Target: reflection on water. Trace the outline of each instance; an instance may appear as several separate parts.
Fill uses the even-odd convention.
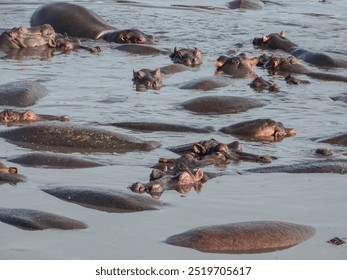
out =
[[[263,10],[195,9],[174,6],[170,5],[196,5],[195,1],[174,0],[170,1],[144,0],[139,3],[104,1],[78,1],[78,3],[94,10],[114,26],[120,29],[135,27],[155,36],[157,49],[170,50],[176,48],[197,48],[202,51],[203,61],[200,68],[165,76],[160,90],[136,91],[132,81],[133,71],[144,68],[155,69],[173,63],[167,54],[136,55],[115,49],[115,44],[102,41],[82,40],[82,44],[101,47],[101,53],[92,53],[79,49],[69,53],[48,51],[39,58],[33,57],[25,59],[15,54],[1,58],[1,84],[22,80],[40,81],[48,90],[49,94],[30,108],[38,114],[60,115],[65,114],[70,116],[70,124],[100,128],[138,137],[143,140],[161,141],[163,147],[149,152],[132,152],[124,155],[99,153],[91,154],[75,154],[82,159],[94,159],[107,165],[98,168],[60,171],[18,166],[20,173],[28,176],[28,181],[19,185],[24,188],[35,188],[39,185],[57,184],[100,185],[124,190],[135,181],[147,182],[150,168],[160,158],[172,158],[178,156],[165,148],[212,138],[224,143],[229,143],[239,139],[234,136],[219,133],[218,129],[238,122],[260,118],[271,118],[296,129],[297,135],[278,142],[264,142],[241,140],[244,153],[269,154],[277,157],[276,164],[291,164],[316,158],[315,149],[329,147],[338,159],[345,148],[315,142],[313,138],[325,137],[346,131],[346,102],[336,97],[346,94],[346,83],[321,81],[305,77],[311,84],[288,85],[282,76],[272,76],[259,67],[255,69],[256,74],[277,84],[279,92],[255,91],[248,85],[253,79],[231,79],[225,86],[208,91],[182,89],[180,85],[196,79],[214,76],[214,62],[221,55],[239,54],[244,51],[251,57],[270,52],[254,48],[251,41],[255,37],[284,30],[288,38],[304,48],[318,52],[327,52],[336,57],[346,57],[345,40],[347,33],[347,11],[344,0],[321,3],[317,1],[278,1],[281,5],[266,3]],[[237,114],[215,115],[199,115],[184,110],[178,105],[192,98],[208,95],[221,95],[251,97],[263,102],[267,105]],[[31,15],[41,3],[36,1],[17,3],[8,1],[1,4],[0,30],[6,30],[23,25],[28,26]],[[106,125],[112,123],[129,121],[159,122],[200,127],[214,126],[214,131],[206,134],[163,131],[147,133]],[[6,163],[6,158],[30,152],[29,150],[12,145],[0,139],[2,161]],[[236,174],[241,171],[260,166],[258,162],[243,161],[222,167],[223,174]],[[211,1],[203,0],[198,4],[226,9],[226,0]],[[320,69],[307,65],[311,69],[347,76],[347,69]],[[203,171],[220,172],[218,167],[211,165]],[[205,197],[197,197],[204,203]],[[274,51],[284,56],[284,52]],[[176,201],[183,199],[177,195]]]

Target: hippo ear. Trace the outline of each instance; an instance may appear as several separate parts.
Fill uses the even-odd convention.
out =
[[[196,47],[193,53],[197,58],[201,59],[202,57],[202,53],[201,55],[200,49],[199,51]]]
[[[283,30],[279,32],[279,34],[281,37],[285,37],[285,32]]]
[[[265,35],[262,36],[263,43],[267,42],[270,38],[269,36]]]
[[[161,76],[161,72],[160,68],[157,68],[157,69],[153,71],[153,77],[158,78],[162,77]]]
[[[177,47],[175,46],[173,53],[170,54],[170,58],[173,58],[177,52]]]
[[[195,173],[195,180],[198,182],[202,180],[204,175],[203,171],[200,167]]]

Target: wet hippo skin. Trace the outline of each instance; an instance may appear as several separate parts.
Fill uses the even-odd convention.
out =
[[[326,159],[328,160],[323,160],[311,161],[289,165],[272,166],[250,169],[246,170],[246,172],[255,173],[328,173],[347,174],[347,160],[341,159]]]
[[[265,104],[260,101],[256,99],[244,97],[228,96],[204,96],[188,100],[180,105],[185,109],[191,111],[198,114],[232,114],[246,111],[250,109],[264,106]]]
[[[34,125],[13,129],[8,129],[0,132],[0,137],[4,138],[11,143],[15,144],[22,147],[45,151],[50,151],[67,153],[78,152],[86,153],[99,152],[107,152],[124,153],[132,151],[149,151],[160,146],[160,143],[153,141],[142,141],[136,138],[121,134],[115,133],[105,130],[72,126],[46,125]]]
[[[4,84],[0,85],[0,105],[7,106],[26,107],[34,105],[39,99],[47,95],[47,90],[44,86],[37,82],[33,81],[15,81]]]
[[[135,212],[147,210],[158,210],[162,207],[162,203],[160,201],[144,196],[137,194],[119,191],[113,189],[109,189],[81,187],[75,187],[63,186],[65,187],[42,188],[43,191],[62,200],[80,205],[89,208],[101,211],[116,213]]]
[[[98,15],[92,11],[79,5],[61,2],[54,3],[45,4],[38,8],[33,14],[30,22],[31,26],[36,26],[44,24],[50,24],[57,33],[66,34],[73,37],[81,37],[93,39],[103,39],[110,42],[123,43],[137,43],[141,44],[148,43],[153,43],[153,36],[147,35],[136,29],[116,30],[118,29],[110,25]]]
[[[88,227],[85,223],[79,221],[55,214],[38,210],[17,208],[13,209],[5,208],[0,208],[0,221],[17,227],[24,230],[35,230],[56,229],[69,230],[84,229]]]
[[[215,253],[260,253],[274,251],[288,248],[296,245],[308,239],[314,235],[315,229],[309,226],[291,223],[276,221],[255,221],[251,222],[243,222],[220,225],[206,226],[195,228],[179,234],[168,237],[166,242],[171,245],[186,247],[204,252]]]
[[[90,160],[80,159],[76,157],[61,155],[57,154],[35,153],[28,153],[30,154],[25,154],[9,158],[7,160],[21,165],[29,167],[50,168],[58,168],[62,169],[64,168],[68,169],[81,168],[87,168],[103,166],[105,165],[97,162],[95,162]]]

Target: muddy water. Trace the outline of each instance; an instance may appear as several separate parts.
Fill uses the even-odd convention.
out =
[[[347,220],[345,216],[346,176],[317,174],[309,175],[272,174],[239,175],[237,172],[260,165],[244,162],[229,165],[223,171],[228,175],[206,182],[200,194],[192,192],[184,197],[175,192],[164,193],[161,198],[167,205],[163,210],[131,214],[108,214],[60,201],[40,191],[39,187],[50,185],[68,185],[106,187],[122,190],[135,181],[147,181],[152,165],[161,157],[177,157],[165,147],[213,138],[226,143],[238,139],[217,132],[206,135],[168,132],[142,133],[110,127],[104,124],[121,121],[153,121],[219,128],[236,122],[260,118],[271,118],[297,130],[297,136],[274,143],[242,142],[244,152],[279,156],[273,164],[289,164],[317,158],[314,152],[319,147],[332,148],[335,158],[343,158],[344,148],[320,144],[311,139],[346,132],[346,103],[334,101],[329,97],[346,94],[346,83],[326,82],[300,77],[312,81],[309,85],[287,86],[282,76],[273,77],[258,68],[257,74],[274,81],[281,89],[279,93],[255,92],[249,87],[250,79],[234,79],[229,86],[208,92],[178,89],[180,84],[194,79],[212,76],[214,72],[213,62],[220,54],[246,52],[251,56],[258,56],[262,51],[252,48],[253,37],[284,30],[289,38],[300,46],[318,52],[324,52],[346,59],[347,7],[343,0],[321,3],[317,0],[305,1],[276,1],[268,3],[262,11],[226,10],[225,1],[174,1],[145,0],[135,3],[123,3],[115,1],[80,1],[74,2],[94,10],[118,29],[135,27],[155,36],[158,48],[171,50],[175,47],[198,47],[203,53],[203,65],[198,69],[165,77],[163,87],[157,91],[136,92],[131,81],[133,70],[164,66],[172,63],[167,55],[145,56],[129,54],[113,49],[115,45],[99,41],[84,41],[88,46],[99,45],[102,49],[101,54],[91,54],[81,50],[68,54],[56,53],[48,59],[1,59],[1,84],[18,80],[37,80],[47,87],[49,95],[30,108],[39,114],[69,115],[71,124],[102,128],[135,136],[145,140],[154,140],[162,142],[161,148],[145,153],[74,155],[79,157],[98,161],[108,166],[88,169],[60,170],[19,167],[20,172],[28,177],[28,181],[15,186],[1,185],[0,206],[5,207],[18,207],[39,209],[57,213],[81,220],[90,225],[87,230],[72,232],[49,231],[28,233],[4,224],[0,224],[0,259],[32,258],[84,259],[219,258],[236,258],[240,256],[201,253],[193,250],[173,247],[162,242],[167,237],[196,226],[254,220],[279,220],[311,225],[317,229],[315,237],[301,245],[279,252],[241,256],[245,258],[270,259],[274,258],[293,259],[311,258],[328,259],[347,258],[347,247],[335,248],[325,242],[335,236],[346,237]],[[204,95],[227,95],[252,97],[266,102],[266,106],[235,115],[196,115],[178,108],[181,102]],[[43,3],[34,1],[20,3],[8,1],[1,3],[0,31],[23,25],[28,27],[31,14]],[[30,151],[10,144],[0,139],[2,162],[13,166],[5,159]],[[214,6],[222,9],[207,10],[175,7],[171,4],[199,5]],[[328,72],[347,75],[347,69],[333,69]],[[315,71],[327,71],[323,69],[311,68]],[[216,171],[215,166],[206,169]]]

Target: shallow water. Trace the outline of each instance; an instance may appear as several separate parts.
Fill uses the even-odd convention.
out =
[[[317,81],[304,76],[299,78],[310,80],[310,85],[288,86],[282,77],[272,77],[258,68],[257,74],[275,82],[282,90],[275,94],[266,92],[258,93],[249,87],[250,79],[234,79],[231,85],[208,92],[178,89],[179,84],[199,78],[212,76],[214,72],[213,62],[219,55],[231,52],[246,52],[251,56],[258,56],[262,51],[252,48],[253,37],[284,30],[288,38],[302,47],[313,51],[330,53],[334,56],[346,59],[347,6],[344,0],[321,3],[317,0],[305,1],[275,1],[279,5],[268,3],[262,11],[228,10],[208,10],[172,7],[171,4],[206,5],[225,8],[226,1],[174,1],[144,0],[139,3],[119,3],[115,1],[78,1],[74,2],[92,9],[103,17],[112,25],[120,29],[135,27],[155,36],[158,48],[197,47],[203,52],[203,64],[199,69],[164,77],[164,87],[157,91],[136,92],[131,81],[133,69],[154,68],[171,64],[170,58],[164,55],[154,56],[133,55],[113,49],[115,45],[99,41],[85,41],[90,45],[100,45],[103,51],[99,54],[93,54],[80,50],[67,54],[56,53],[49,59],[1,60],[1,84],[18,80],[40,80],[50,93],[31,108],[34,112],[42,114],[69,115],[71,124],[102,128],[135,136],[145,140],[156,140],[162,143],[161,148],[145,153],[75,155],[108,164],[107,166],[87,169],[61,170],[32,168],[18,166],[20,172],[28,177],[28,181],[15,186],[1,185],[0,206],[5,207],[32,208],[53,212],[86,222],[90,226],[87,230],[64,232],[53,230],[38,232],[26,232],[0,222],[0,259],[179,259],[240,258],[239,255],[208,254],[168,245],[163,242],[168,236],[202,225],[258,220],[278,220],[311,225],[318,230],[312,239],[290,249],[271,253],[242,255],[242,258],[259,259],[347,259],[347,247],[329,245],[326,241],[336,236],[346,237],[347,222],[345,201],[347,197],[346,176],[333,174],[296,175],[292,174],[264,174],[240,175],[236,172],[260,165],[244,162],[228,165],[223,172],[230,174],[205,183],[200,195],[192,192],[183,197],[174,191],[164,193],[161,198],[166,205],[163,210],[128,214],[111,214],[84,208],[58,200],[40,191],[39,187],[50,185],[68,185],[106,187],[124,190],[135,181],[147,181],[153,164],[161,157],[178,157],[164,148],[212,138],[228,144],[237,138],[216,132],[208,135],[169,132],[141,133],[103,125],[107,123],[122,121],[154,121],[219,128],[236,122],[260,118],[271,118],[297,130],[297,135],[275,143],[248,142],[241,140],[243,151],[279,156],[272,164],[289,164],[317,158],[314,151],[320,147],[332,148],[335,158],[341,158],[345,148],[316,142],[311,139],[346,132],[346,103],[334,101],[329,97],[346,94],[346,83]],[[177,107],[182,102],[202,95],[223,95],[246,96],[265,101],[267,106],[232,115],[195,115]],[[43,2],[33,1],[20,3],[8,1],[1,4],[0,31],[23,25],[28,26],[32,14]],[[12,145],[0,139],[2,163],[13,166],[5,158],[29,152],[29,150]],[[347,75],[347,69],[334,69],[329,72]],[[316,71],[326,70],[311,67]],[[206,170],[217,170],[213,166]]]

